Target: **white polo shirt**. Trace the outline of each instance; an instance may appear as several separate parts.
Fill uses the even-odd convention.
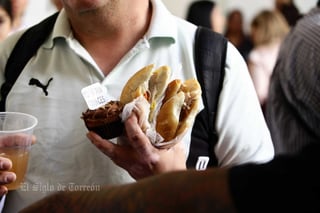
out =
[[[135,72],[146,65],[153,63],[157,66],[166,65],[170,66],[172,70],[172,79],[178,78],[183,80],[196,77],[193,55],[194,34],[197,27],[171,15],[160,0],[152,0],[153,8],[153,14],[150,28],[143,38],[126,54],[108,76],[104,75],[90,55],[73,36],[64,9],[59,15],[52,33],[48,40],[40,47],[36,55],[30,60],[17,80],[7,98],[6,107],[7,111],[19,111],[32,114],[38,118],[39,122],[34,132],[37,138],[37,142],[32,148],[26,182],[20,190],[8,193],[7,202],[8,212],[15,212],[19,209],[54,191],[68,187],[78,189],[82,186],[90,186],[94,189],[98,189],[101,185],[126,183],[134,180],[125,171],[117,166],[89,142],[86,136],[87,130],[80,116],[87,108],[86,104],[80,93],[81,89],[96,82],[101,82],[107,89],[108,96],[112,99],[118,99],[125,83]],[[261,111],[258,100],[245,63],[236,49],[229,42],[227,53],[224,84],[220,99],[216,127],[219,134],[219,141],[214,150],[220,166],[227,166],[250,162],[264,162],[272,159],[274,152],[270,136]],[[12,36],[0,46],[0,82],[2,85],[4,68],[8,57],[21,32]],[[28,83],[33,78],[45,85],[49,82],[46,96],[42,89]],[[190,130],[183,142],[188,149],[190,141]]]

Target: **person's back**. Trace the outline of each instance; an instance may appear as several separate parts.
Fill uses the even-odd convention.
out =
[[[275,148],[276,154],[289,153],[294,153],[302,149],[308,143],[319,143],[320,139],[320,132],[319,130],[320,120],[320,44],[319,36],[320,34],[320,7],[314,9],[307,15],[299,21],[294,29],[288,36],[282,47],[271,81],[266,111],[267,122],[270,129]]]

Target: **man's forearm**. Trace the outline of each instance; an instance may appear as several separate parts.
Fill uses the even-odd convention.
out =
[[[198,171],[188,171],[169,173],[144,179],[136,183],[113,187],[107,187],[97,192],[61,192],[38,202],[28,208],[30,212],[40,211],[53,212],[98,212],[135,213],[150,212],[154,213],[161,212],[213,212],[222,213],[226,212],[230,213],[235,212],[229,192],[228,181],[228,175],[227,170],[221,169],[216,170]]]

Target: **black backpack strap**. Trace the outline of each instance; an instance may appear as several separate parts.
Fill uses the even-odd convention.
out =
[[[221,35],[212,31],[212,30],[202,27],[198,27],[195,37],[195,68],[197,73],[197,77],[202,89],[202,96],[205,108],[197,116],[193,127],[192,134],[190,152],[187,161],[187,168],[194,168],[199,156],[206,156],[210,157],[209,166],[217,166],[218,162],[214,154],[214,147],[218,139],[218,135],[215,129],[215,122],[218,102],[223,83],[227,46],[227,39]]]
[[[9,57],[6,65],[4,74],[5,80],[1,87],[0,111],[5,111],[5,104],[7,96],[15,82],[18,77],[32,56],[33,57],[35,55],[38,49],[48,37],[52,30],[55,22],[58,15],[58,11],[38,24],[28,29],[20,38],[16,44]]]

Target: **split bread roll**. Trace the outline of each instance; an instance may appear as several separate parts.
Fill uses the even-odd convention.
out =
[[[148,65],[133,75],[127,82],[122,91],[120,98],[120,103],[124,105],[132,101],[140,96],[144,97],[150,105],[148,117],[148,121],[150,125],[162,138],[164,143],[170,141],[186,131],[193,123],[196,116],[199,111],[199,106],[201,98],[201,89],[200,85],[196,79],[189,79],[183,82],[181,79],[175,79],[170,82],[169,81],[172,72],[168,66],[162,66],[153,71],[154,65]]]
[[[141,95],[144,95],[148,100],[149,98],[148,85],[149,79],[150,79],[153,72],[154,65],[152,64],[143,68],[134,74],[127,82],[123,88],[122,91],[120,98],[120,103],[124,105],[130,102]]]
[[[180,114],[184,104],[185,96],[183,92],[179,92],[173,96],[162,105],[161,109],[157,115],[156,130],[164,139],[164,141],[169,141],[175,138],[177,129],[179,125],[180,119]]]
[[[156,130],[164,139],[164,141],[169,141],[173,139],[177,136],[184,133],[193,123],[195,118],[199,111],[199,107],[201,98],[201,87],[196,79],[190,79],[183,82],[180,80],[174,80],[168,85],[163,101],[162,106],[157,116]]]

